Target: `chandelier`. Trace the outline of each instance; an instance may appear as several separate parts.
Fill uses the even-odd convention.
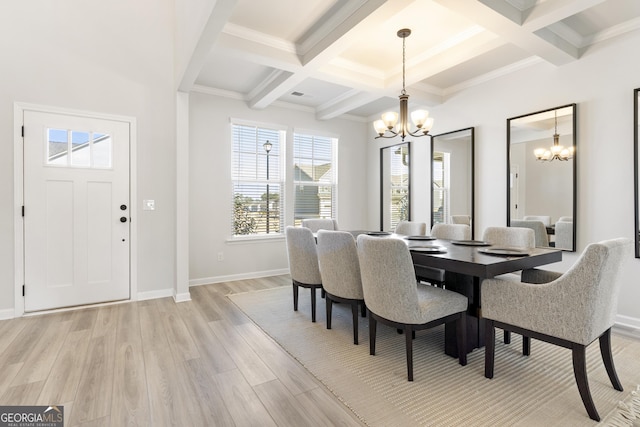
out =
[[[560,137],[557,130],[557,110],[554,110],[555,118],[555,129],[553,137],[553,145],[549,149],[543,148],[538,148],[534,150],[534,154],[537,160],[542,161],[551,161],[555,160],[566,161],[573,158],[574,147],[566,148],[559,144],[559,139]]]
[[[405,85],[405,67],[406,57],[405,40],[411,33],[411,29],[402,29],[397,32],[397,36],[403,39],[402,78],[402,91],[399,97],[400,101],[400,122],[398,125],[398,131],[394,130],[398,121],[398,113],[394,112],[387,112],[381,115],[382,119],[378,120],[373,123],[375,129],[378,136],[374,139],[383,138],[393,138],[400,135],[403,143],[406,136],[421,137],[427,135],[433,125],[434,119],[429,117],[429,112],[425,110],[417,110],[411,113],[411,118],[414,124],[417,128],[414,132],[410,131],[408,120],[408,100],[409,96],[406,92]]]

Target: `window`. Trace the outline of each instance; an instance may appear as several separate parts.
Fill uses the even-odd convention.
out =
[[[250,125],[233,123],[232,128],[232,168],[233,192],[233,217],[232,236],[281,234],[283,229],[283,184],[281,169],[283,146],[285,138],[285,132],[279,129],[259,127]]]
[[[47,165],[52,166],[96,168],[112,168],[112,143],[110,135],[97,132],[92,132],[63,129],[53,129],[49,128],[47,131]]]
[[[433,197],[434,201],[433,212],[433,223],[448,223],[450,208],[450,178],[449,174],[450,168],[450,153],[440,152],[434,152],[433,161]]]
[[[294,225],[300,225],[302,220],[308,218],[336,218],[336,199],[337,195],[336,186],[335,160],[334,156],[337,139],[329,137],[309,134],[300,132],[294,134],[293,140],[294,174]]]

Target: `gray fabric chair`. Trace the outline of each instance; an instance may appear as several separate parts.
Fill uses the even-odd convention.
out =
[[[338,230],[338,225],[336,219],[312,218],[307,219],[302,219],[302,227],[308,228],[314,233],[321,229],[330,230]]]
[[[426,231],[426,225],[424,222],[408,221],[403,220],[396,225],[395,232],[397,234],[409,236],[412,235],[425,235]]]
[[[461,224],[450,224],[436,223],[431,230],[431,236],[441,239],[448,240],[469,240],[471,237],[471,229],[469,225]],[[414,268],[416,276],[419,281],[431,283],[436,286],[443,287],[445,279],[445,271],[443,270],[416,264]]]
[[[471,226],[464,224],[448,224],[438,223],[434,224],[431,230],[431,236],[435,237],[439,239],[452,240],[467,240],[471,239]]]
[[[542,215],[525,215],[522,219],[526,221],[528,220],[537,221],[541,221],[545,226],[550,226],[551,224],[551,218],[550,216]]]
[[[486,228],[482,239],[496,246],[527,248],[531,248],[535,247],[535,234],[533,230],[528,228],[506,227],[488,227]]]
[[[584,405],[590,417],[596,421],[600,420],[589,390],[585,359],[585,348],[598,338],[601,354],[610,380],[616,390],[623,390],[615,370],[611,350],[610,340],[611,328],[614,324],[620,286],[619,274],[623,261],[632,256],[632,243],[630,239],[620,238],[589,244],[576,263],[564,274],[535,270],[523,270],[523,278],[536,284],[497,278],[484,280],[482,284],[482,314],[486,322],[485,377],[492,378],[494,373],[495,327],[523,334],[523,354],[529,355],[530,337],[567,348],[572,350],[575,379]]]
[[[362,314],[366,314],[366,308],[364,302],[359,263],[355,239],[351,233],[340,231],[319,230],[317,234],[317,252],[323,287],[325,291],[326,313],[326,328],[331,330],[332,306],[333,301],[350,304],[352,309],[353,327],[353,338],[354,344],[358,345],[358,306],[361,306]]]
[[[565,221],[558,221],[555,225],[555,247],[559,249],[564,249],[573,250],[573,222]]]
[[[535,247],[535,234],[533,229],[512,227],[488,227],[485,231],[482,239],[496,246],[512,247],[527,248],[531,248]],[[511,341],[511,336],[509,331],[504,331],[504,343],[508,345]]]
[[[451,218],[451,222],[454,224],[458,224],[471,225],[471,217],[468,215],[452,215]]]
[[[542,221],[532,220],[511,220],[511,227],[529,228],[533,230],[534,234],[535,246],[540,247],[549,247],[549,238],[547,232],[546,226]]]
[[[558,220],[558,221],[563,222],[573,222],[573,217],[569,216],[561,216]]]
[[[405,333],[408,380],[413,382],[413,353],[412,342],[414,331],[433,327],[448,322],[456,322],[458,352],[460,365],[466,365],[466,312],[468,304],[467,298],[460,294],[439,288],[417,284],[413,271],[412,259],[407,245],[401,239],[385,239],[359,234],[357,242],[364,297],[368,309],[369,321],[370,355],[375,355],[376,330],[377,321],[401,330]]]
[[[322,289],[322,280],[319,268],[315,238],[309,228],[286,226],[285,233],[290,273],[292,279],[294,311],[298,311],[298,301],[299,287],[309,288],[311,295],[312,322],[316,322],[316,289]]]

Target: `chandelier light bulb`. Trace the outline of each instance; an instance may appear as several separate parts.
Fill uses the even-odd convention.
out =
[[[417,128],[422,128],[428,118],[429,114],[430,113],[426,110],[416,110],[411,113],[411,118],[414,124]]]
[[[395,112],[387,112],[382,115],[382,120],[384,123],[387,129],[393,129],[395,126],[397,122],[398,118],[398,114]]]
[[[375,130],[378,135],[382,136],[385,132],[387,128],[383,120],[376,120],[373,125],[374,125]]]

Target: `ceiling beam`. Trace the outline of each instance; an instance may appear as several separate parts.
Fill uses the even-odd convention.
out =
[[[540,57],[551,64],[558,66],[574,61],[579,58],[579,49],[557,35],[551,36],[550,31],[540,28],[540,35],[531,31],[530,27],[526,28],[521,24],[525,22],[525,14],[502,0],[485,0],[481,2],[474,0],[459,0],[455,1],[445,0],[434,0],[444,6],[478,24],[524,50]],[[537,22],[543,22],[541,16],[536,16]],[[555,11],[548,10],[547,14]],[[568,0],[562,0],[563,4]]]
[[[185,69],[179,79],[178,91],[185,92],[189,92],[193,87],[197,78],[205,63],[210,51],[221,33],[235,6],[238,0],[217,0],[210,13],[207,21],[204,26]]]

